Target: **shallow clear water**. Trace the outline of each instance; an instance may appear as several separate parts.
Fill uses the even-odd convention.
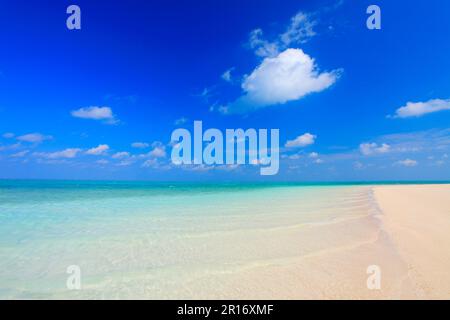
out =
[[[158,298],[199,297],[198,290],[209,291],[210,287],[224,282],[216,281],[224,274],[238,274],[240,270],[317,252],[337,241],[347,241],[344,234],[332,235],[329,231],[319,240],[311,230],[343,220],[365,217],[376,210],[371,201],[369,186],[335,185],[247,185],[231,184],[227,185],[166,183],[121,182],[30,181],[0,181],[0,298]],[[71,265],[80,266],[82,278],[82,290],[71,291],[66,288],[67,268]]]

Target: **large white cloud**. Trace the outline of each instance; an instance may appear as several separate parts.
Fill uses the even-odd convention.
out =
[[[297,100],[308,94],[315,92],[319,92],[331,86],[337,80],[339,73],[337,70],[330,72],[319,72],[313,58],[306,54],[300,49],[287,49],[274,57],[267,57],[262,62],[250,75],[245,78],[242,84],[243,95],[224,109],[224,113],[244,113],[252,109],[264,107],[277,104],[283,104],[289,101]]]
[[[420,117],[426,114],[437,112],[445,110],[450,110],[450,99],[445,100],[439,99],[434,99],[424,102],[409,102],[404,106],[401,107],[396,110],[396,114],[393,117],[397,118]]]

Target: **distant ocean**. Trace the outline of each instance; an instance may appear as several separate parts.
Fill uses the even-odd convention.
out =
[[[96,298],[220,298],[222,293],[238,290],[237,295],[246,291],[243,279],[251,280],[247,273],[255,268],[286,264],[296,257],[313,254],[350,240],[340,234],[337,228],[328,228],[342,222],[379,215],[372,198],[370,183],[262,184],[226,184],[69,181],[0,180],[0,298]],[[82,290],[67,290],[67,268],[72,265],[80,266]],[[365,234],[361,232],[352,236],[361,238]]]

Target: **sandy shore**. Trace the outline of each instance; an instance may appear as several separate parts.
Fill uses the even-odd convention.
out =
[[[286,299],[450,299],[450,185],[385,185],[371,187],[368,194],[372,194],[371,206],[375,207],[375,211],[362,208],[359,212],[364,214],[318,226],[298,228],[293,235],[287,235],[285,229],[282,233],[300,248],[311,248],[318,244],[325,245],[309,254],[300,255],[289,260],[274,261],[230,274],[228,280],[232,283],[231,287],[223,288],[221,298]],[[369,266],[377,266],[381,272],[380,289],[369,289],[367,283]],[[218,295],[212,291],[202,298],[207,298]],[[281,235],[274,234],[272,239],[281,238]]]
[[[402,185],[400,186],[386,186],[374,187],[375,198],[382,212],[382,218],[383,226],[389,235],[403,260],[407,265],[408,271],[407,275],[411,283],[413,291],[411,298],[436,299],[450,299],[450,185]]]

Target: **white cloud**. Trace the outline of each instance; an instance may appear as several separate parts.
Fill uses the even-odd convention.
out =
[[[144,142],[135,142],[130,145],[134,148],[136,148],[143,149],[149,147],[149,144]]]
[[[203,101],[209,103],[209,102],[213,95],[214,87],[208,88],[209,87],[205,87],[201,93],[194,95],[200,97]]]
[[[301,158],[302,156],[301,154],[297,153],[292,155],[291,155],[287,157],[288,159],[293,160],[297,160]]]
[[[298,12],[295,16],[291,18],[291,23],[285,33],[279,36],[282,43],[288,46],[293,43],[304,43],[312,37],[316,35],[316,33],[312,28],[316,25],[316,21],[312,20],[310,16],[302,12]]]
[[[397,161],[396,164],[399,165],[407,167],[413,167],[418,165],[418,162],[416,160],[406,159],[405,160]]]
[[[19,143],[15,143],[15,144],[3,146],[0,145],[0,151],[11,150],[17,149],[21,147],[21,144]]]
[[[319,154],[318,156],[318,153],[314,152],[311,152],[309,155],[310,158],[318,158]]]
[[[181,118],[180,118],[176,120],[175,120],[174,124],[177,126],[181,125],[189,121],[188,120],[188,119],[184,117],[183,117]]]
[[[80,108],[81,109],[71,111],[71,115],[74,117],[86,119],[100,120],[103,121],[108,124],[116,124],[117,122],[111,108],[109,107],[104,107],[90,106],[92,107]]]
[[[397,118],[420,117],[427,114],[441,111],[446,110],[450,110],[450,99],[445,100],[439,99],[434,99],[424,102],[409,102],[405,105],[396,110],[396,114],[392,117]]]
[[[46,158],[51,159],[70,158],[74,158],[78,155],[77,154],[82,150],[78,148],[69,148],[64,150],[50,153],[42,153],[44,152],[38,153],[33,153],[34,156]]]
[[[20,141],[34,143],[40,143],[46,140],[48,140],[52,139],[52,136],[40,134],[41,133],[29,133],[31,134],[27,134],[17,137],[16,139]]]
[[[158,147],[154,147],[154,148],[150,153],[149,151],[149,156],[155,158],[162,158],[166,156],[166,152],[164,147],[160,146],[156,146]]]
[[[29,153],[29,150],[23,150],[25,151],[21,151],[11,155],[10,157],[15,158],[21,158],[25,156]]]
[[[112,156],[113,159],[121,159],[130,157],[130,153],[128,152],[118,152],[113,155]]]
[[[390,151],[391,149],[390,145],[384,143],[380,145],[376,143],[363,143],[361,144],[360,145],[360,152],[364,155],[368,156],[369,155],[386,153]]]
[[[306,42],[317,33],[312,28],[318,23],[312,19],[310,15],[299,11],[296,15],[291,18],[290,23],[287,27],[285,32],[279,35],[272,41],[265,40],[263,36],[263,31],[259,28],[252,31],[249,36],[249,47],[254,50],[256,55],[262,57],[274,57],[281,51],[292,45],[301,44]]]
[[[278,54],[279,50],[278,44],[275,42],[270,42],[264,39],[263,38],[263,31],[260,29],[255,29],[250,33],[249,38],[249,44],[250,48],[255,50],[255,54],[258,56],[263,57],[272,57]]]
[[[293,140],[290,140],[286,142],[285,147],[289,148],[304,147],[314,144],[317,136],[309,133],[305,133],[305,134],[299,136]]]
[[[226,164],[222,165],[218,165],[213,167],[217,170],[226,171],[234,171],[241,168],[241,165],[237,164]],[[261,164],[260,163],[260,161],[256,160],[257,161],[252,161],[252,164],[257,165]]]
[[[232,81],[232,77],[231,72],[232,72],[234,68],[229,68],[231,69],[226,70],[221,76],[222,79],[227,82],[231,82]]]
[[[131,160],[124,160],[115,165],[117,166],[121,166],[121,167],[133,165],[132,164],[135,162]]]
[[[9,133],[4,133],[2,136],[3,138],[8,139],[13,138],[15,136],[14,133],[7,132]]]
[[[146,160],[142,165],[142,167],[147,168],[153,167],[157,166],[158,162],[157,163],[157,159],[148,159],[150,160]]]
[[[297,100],[311,93],[323,91],[332,85],[336,81],[339,76],[339,71],[326,72],[320,73],[318,70],[313,58],[306,54],[300,49],[287,49],[275,57],[271,57],[265,58],[262,62],[250,75],[245,77],[242,86],[244,93],[242,96],[228,106],[226,110],[229,113],[244,113],[252,109],[264,107],[277,104],[283,104],[287,102]]]
[[[357,161],[353,163],[353,167],[358,170],[360,170],[364,168],[364,164],[358,161]]]
[[[101,144],[94,148],[92,148],[86,151],[86,154],[91,155],[101,155],[108,151],[109,150],[109,146],[105,144]]]
[[[104,165],[109,163],[109,161],[104,159],[99,159],[101,160],[96,161],[97,164]]]

